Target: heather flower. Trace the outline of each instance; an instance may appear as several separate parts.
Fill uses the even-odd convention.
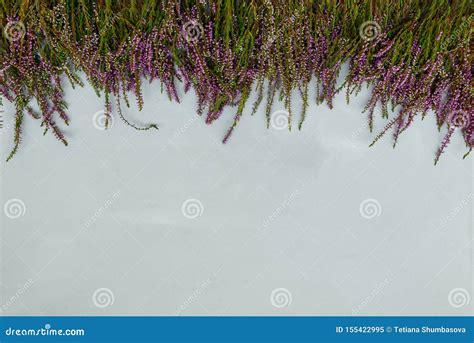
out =
[[[192,89],[197,97],[196,110],[209,125],[222,117],[227,106],[236,107],[232,125],[222,138],[226,143],[247,110],[245,104],[255,88],[258,96],[249,113],[254,114],[263,101],[268,127],[274,101],[282,100],[288,113],[288,128],[296,120],[300,129],[308,113],[307,108],[310,102],[324,103],[332,109],[335,96],[345,90],[347,99],[369,85],[372,90],[365,108],[369,130],[373,130],[377,105],[381,106],[381,116],[388,122],[383,130],[375,135],[374,143],[391,130],[394,145],[417,116],[435,115],[439,129],[448,131],[435,155],[436,163],[454,134],[462,134],[469,152],[473,148],[474,114],[474,99],[472,91],[472,51],[467,0],[458,6],[446,0],[428,9],[423,4],[405,0],[384,8],[331,0],[322,5],[310,0],[301,3],[263,1],[260,5],[252,1],[229,2],[183,1],[176,0],[138,3],[129,8],[119,2],[81,2],[80,6],[68,6],[66,2],[45,2],[41,0],[31,5],[31,12],[14,3],[8,9],[0,8],[3,28],[9,23],[20,23],[17,39],[3,39],[0,49],[0,93],[15,105],[15,137],[11,157],[18,151],[24,119],[39,119],[46,132],[50,132],[63,143],[68,142],[56,123],[74,124],[74,118],[69,118],[61,84],[67,79],[74,87],[83,84],[76,72],[82,72],[99,96],[103,96],[106,116],[115,111],[124,123],[138,130],[157,128],[157,124],[138,126],[123,116],[122,105],[130,106],[129,95],[135,97],[139,110],[145,106],[142,93],[143,82],[157,83],[170,100],[179,102],[181,97],[175,85],[183,81],[185,94]],[[360,26],[370,22],[377,31],[369,39],[360,39]],[[345,63],[350,67],[343,84],[337,85],[338,77]],[[303,106],[300,113],[294,112],[295,94],[299,94]],[[462,128],[453,124],[453,113],[462,113]],[[316,94],[308,94],[311,80],[316,81]],[[31,101],[36,101],[40,109],[39,114],[32,110]],[[37,12],[37,7],[51,10]],[[436,17],[436,30],[431,24]]]

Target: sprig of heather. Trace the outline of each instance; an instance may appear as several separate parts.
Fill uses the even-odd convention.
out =
[[[310,101],[324,102],[332,109],[335,96],[345,88],[347,100],[365,87],[371,87],[371,96],[365,108],[369,129],[373,130],[378,108],[382,117],[389,122],[373,141],[378,141],[391,129],[394,147],[405,130],[411,126],[417,116],[434,115],[439,129],[448,131],[435,156],[436,163],[455,133],[461,133],[469,152],[474,145],[474,106],[472,71],[473,60],[471,38],[473,12],[468,0],[457,1],[435,0],[428,5],[414,0],[405,0],[392,3],[381,0],[361,2],[331,0],[323,2],[312,0],[278,2],[269,0],[227,0],[213,1],[179,0],[128,2],[123,0],[94,2],[57,0],[9,0],[9,6],[0,6],[0,13],[3,35],[0,50],[0,92],[16,106],[14,145],[10,158],[17,152],[21,137],[24,115],[40,120],[46,132],[51,131],[57,139],[67,144],[58,122],[68,125],[72,121],[67,114],[67,106],[63,99],[62,81],[66,78],[74,86],[83,84],[76,72],[82,72],[99,96],[104,96],[106,117],[115,110],[125,124],[139,130],[157,128],[156,124],[138,125],[125,118],[121,106],[130,106],[130,96],[134,97],[140,111],[144,105],[142,83],[158,81],[169,100],[179,102],[181,98],[175,83],[183,81],[185,93],[193,89],[197,97],[197,111],[209,125],[223,116],[225,107],[236,107],[233,123],[222,139],[227,142],[244,114],[251,90],[256,86],[257,98],[250,111],[253,115],[264,101],[268,127],[274,101],[280,98],[288,112],[288,128],[296,120],[300,129],[304,123]],[[301,97],[303,106],[299,114],[293,110],[295,89]],[[341,86],[338,77],[345,62],[350,70]],[[308,84],[316,79],[316,94],[310,94]],[[29,103],[37,101],[40,112],[36,113]]]

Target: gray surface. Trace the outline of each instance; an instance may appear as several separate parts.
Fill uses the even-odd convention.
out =
[[[196,103],[192,91],[178,106],[157,93],[158,85],[146,86],[144,111],[126,110],[127,116],[138,122],[157,121],[160,131],[136,132],[116,119],[112,128],[106,131],[97,130],[91,122],[95,112],[102,110],[102,101],[88,88],[67,92],[73,126],[64,130],[71,144],[66,149],[50,135],[44,138],[38,122],[28,118],[22,148],[11,164],[2,163],[1,194],[2,207],[11,199],[21,199],[25,210],[19,218],[1,213],[1,311],[7,315],[420,315],[473,315],[472,210],[473,160],[461,160],[465,145],[457,136],[437,167],[433,167],[433,155],[442,137],[431,118],[417,120],[393,151],[389,134],[373,148],[367,148],[373,137],[366,129],[366,116],[360,113],[368,95],[363,93],[346,106],[343,95],[337,98],[334,111],[312,103],[302,132],[265,128],[263,109],[254,117],[248,116],[250,105],[228,145],[219,143],[232,120],[233,110],[227,110],[220,121],[209,127],[195,113]],[[11,147],[11,130],[2,130],[2,161]],[[187,199],[197,199],[198,213],[182,211]],[[375,214],[360,209],[366,199],[375,199]],[[11,105],[5,104],[6,127],[12,117]],[[377,117],[378,128],[386,123]]]

